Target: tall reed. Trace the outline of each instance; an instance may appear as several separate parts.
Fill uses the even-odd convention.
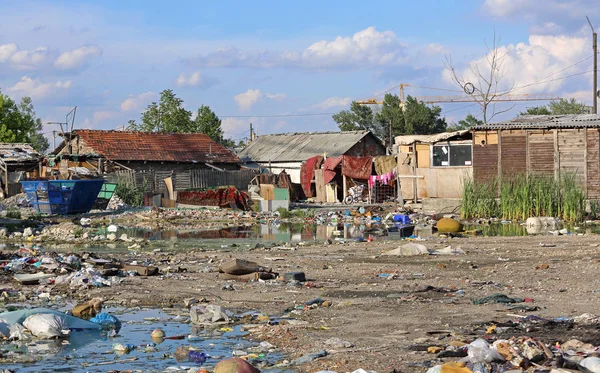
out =
[[[461,209],[462,218],[473,218],[494,217],[511,220],[524,220],[531,216],[550,216],[557,217],[570,221],[580,221],[584,218],[585,210],[585,193],[578,182],[576,174],[563,174],[557,181],[551,176],[533,174],[529,175],[520,174],[509,177],[504,177],[500,180],[496,179],[484,183],[476,182],[470,177],[463,179],[463,197]]]

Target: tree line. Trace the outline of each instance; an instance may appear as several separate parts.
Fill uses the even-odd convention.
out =
[[[400,98],[394,94],[386,94],[382,105],[374,109],[370,106],[353,101],[348,109],[339,111],[332,116],[338,127],[342,131],[369,130],[387,143],[389,142],[389,127],[391,123],[393,137],[403,135],[422,135],[438,133],[446,131],[468,129],[475,126],[483,125],[484,121],[471,114],[456,123],[448,123],[446,119],[441,116],[442,110],[439,106],[433,105],[429,106],[408,95],[402,109]],[[528,108],[519,115],[550,115],[585,114],[589,112],[586,105],[572,98],[552,101],[547,105]]]
[[[169,89],[161,91],[159,101],[150,103],[141,115],[141,119],[139,123],[134,120],[128,120],[128,130],[147,132],[192,133],[203,133],[209,136],[213,140],[225,146],[232,147],[241,144],[235,144],[234,140],[224,138],[224,133],[221,126],[223,121],[213,112],[209,106],[201,105],[197,110],[195,118],[193,118],[192,112],[184,108],[182,99],[177,97],[175,93]]]

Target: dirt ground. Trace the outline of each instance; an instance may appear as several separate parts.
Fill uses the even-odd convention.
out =
[[[378,241],[361,243],[305,246],[244,251],[190,251],[177,253],[159,252],[143,254],[136,259],[153,258],[162,270],[182,268],[188,272],[152,277],[129,277],[121,284],[111,288],[97,288],[88,293],[72,295],[87,298],[102,296],[110,303],[132,306],[183,306],[184,299],[194,297],[231,309],[259,310],[273,318],[282,315],[284,311],[319,297],[330,302],[331,306],[293,311],[292,316],[308,324],[264,325],[252,328],[251,337],[269,341],[293,358],[325,349],[331,351],[328,356],[297,367],[298,371],[314,372],[325,369],[341,372],[349,372],[359,368],[381,372],[399,371],[424,372],[426,368],[413,364],[435,359],[421,346],[446,345],[455,338],[470,341],[483,334],[492,321],[499,322],[514,320],[530,314],[546,318],[599,313],[597,295],[600,291],[600,241],[596,235],[581,236],[564,236],[439,238],[420,242],[432,249],[453,245],[466,251],[465,255],[401,257],[379,255],[384,251],[398,247],[403,241]],[[223,290],[224,282],[214,271],[221,262],[230,258],[249,259],[271,267],[277,272],[303,271],[314,287],[254,282],[232,282],[234,290]],[[598,331],[578,329],[552,330],[548,328],[531,328],[527,330],[514,330],[521,335],[537,336],[546,343],[568,340],[573,337],[599,345],[600,339]],[[495,304],[473,305],[470,299],[492,295],[500,292],[511,297],[532,298],[534,302],[517,304],[538,307],[538,311],[527,313],[507,309],[510,305]],[[356,345],[350,348],[325,346],[324,342],[333,336]],[[390,279],[378,277],[383,273],[396,273],[398,278]],[[463,291],[443,292],[436,288],[458,289]]]

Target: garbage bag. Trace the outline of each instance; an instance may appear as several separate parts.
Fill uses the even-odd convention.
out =
[[[461,361],[467,361],[471,363],[489,363],[495,361],[505,361],[505,358],[495,349],[490,346],[486,340],[480,338],[467,345],[468,351],[468,356]]]
[[[4,320],[0,319],[0,339],[3,338],[9,338],[10,334],[10,329],[8,323]]]
[[[31,339],[31,334],[28,333],[26,328],[23,325],[16,323],[10,326],[10,333],[9,340],[27,341]]]
[[[222,360],[215,366],[214,373],[260,373],[260,370],[259,370],[246,361],[240,358],[229,358],[231,359]]]
[[[115,317],[107,313],[99,313],[89,321],[100,325],[102,330],[107,331],[114,330],[118,334],[120,330],[122,325],[120,321]]]
[[[579,365],[584,368],[586,369],[581,369],[585,372],[600,373],[600,358],[596,357],[588,357],[580,361]]]
[[[57,338],[69,334],[69,332],[65,317],[54,314],[35,314],[30,316],[23,322],[23,326],[25,327],[36,337],[44,339],[48,339]]]
[[[195,306],[190,309],[190,317],[193,324],[203,324],[221,322],[229,322],[229,318],[220,306],[214,305],[208,305],[206,306]]]

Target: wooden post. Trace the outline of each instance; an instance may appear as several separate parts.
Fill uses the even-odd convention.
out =
[[[526,142],[526,176],[529,176],[530,172],[530,161],[529,142],[529,131],[527,130],[525,130]]]
[[[417,159],[416,142],[414,142],[412,146],[413,156],[413,165],[412,163],[413,171],[413,177],[414,175],[413,184],[413,192],[414,196],[413,200],[415,204],[418,202],[418,190],[417,171]]]
[[[498,191],[497,189],[498,196],[500,196],[500,192],[502,176],[502,157],[501,140],[501,136],[502,132],[503,131],[499,130],[497,131],[498,135],[498,185]]]
[[[348,191],[347,182],[347,177],[344,175],[342,175],[343,183],[343,187],[342,185],[343,191],[343,200],[342,202],[346,199]]]
[[[584,178],[585,188],[584,186],[586,200],[588,197],[588,166],[587,162],[588,158],[588,150],[587,137],[587,133],[588,129],[584,127],[583,132],[584,130]]]
[[[553,129],[554,139],[554,173],[555,181],[558,181],[560,176],[560,158],[559,154],[558,133],[558,129]]]

